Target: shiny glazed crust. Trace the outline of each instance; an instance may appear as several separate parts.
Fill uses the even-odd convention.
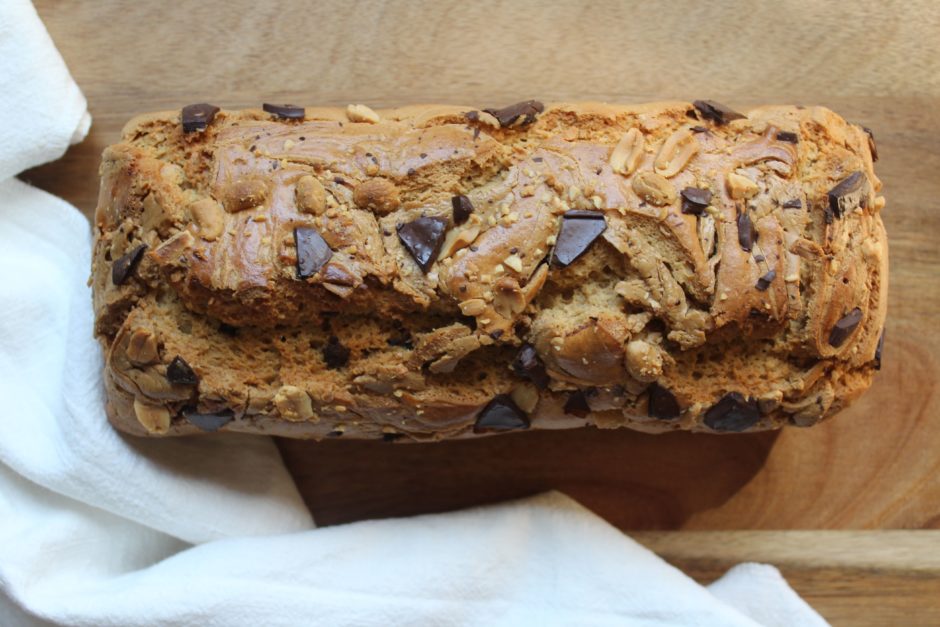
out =
[[[288,109],[303,119],[258,110],[218,111],[186,133],[178,111],[136,117],[103,156],[92,276],[97,336],[105,348],[109,418],[130,434],[176,435],[217,429],[301,437],[444,439],[526,428],[627,427],[653,432],[681,429],[708,432],[751,431],[814,423],[840,410],[871,384],[886,312],[887,245],[870,133],[822,107],[764,106],[742,115],[705,101],[623,106],[591,103],[542,105],[531,101],[501,110],[433,105],[374,111],[365,107]]]

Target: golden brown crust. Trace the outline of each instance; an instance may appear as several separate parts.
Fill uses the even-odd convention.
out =
[[[591,103],[542,106],[532,101],[498,111],[448,106],[416,106],[393,110],[306,108],[304,120],[284,120],[260,110],[219,111],[204,130],[184,133],[178,112],[150,114],[128,122],[122,141],[103,154],[93,276],[97,334],[108,352],[109,418],[120,428],[133,433],[181,434],[220,424],[222,429],[309,437],[461,437],[528,424],[533,428],[626,426],[644,430],[740,431],[813,424],[837,411],[869,386],[886,311],[887,240],[879,213],[884,204],[867,133],[824,108],[762,107],[738,119],[701,103],[657,103],[633,107]],[[516,403],[482,421],[481,409],[502,394]],[[509,368],[523,346],[535,347],[529,366]],[[298,228],[323,244],[297,253]]]

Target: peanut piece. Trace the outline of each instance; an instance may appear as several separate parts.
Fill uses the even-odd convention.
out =
[[[729,193],[733,199],[737,200],[753,198],[759,191],[759,187],[754,181],[744,176],[731,171],[727,177],[727,184]]]
[[[478,114],[478,120],[482,123],[495,129],[501,128],[499,121],[493,115],[481,110],[477,112]]]
[[[671,204],[676,200],[676,193],[675,189],[669,181],[661,175],[651,171],[644,171],[636,175],[632,181],[632,189],[640,198],[653,205],[658,206],[663,206]]]
[[[479,298],[474,298],[459,303],[459,307],[463,315],[468,316],[476,316],[482,314],[486,307],[486,304],[484,300]]]
[[[673,176],[682,170],[694,154],[698,152],[699,145],[690,129],[684,128],[673,133],[663,144],[654,162],[654,172],[668,178]]]
[[[380,119],[377,113],[366,105],[360,104],[349,104],[346,109],[346,114],[348,119],[353,122],[374,123],[378,123]]]
[[[516,272],[522,272],[523,267],[521,258],[516,254],[512,254],[505,258],[504,262],[506,266],[507,266]]]
[[[539,393],[536,387],[530,383],[523,383],[515,387],[510,394],[511,398],[522,411],[528,414],[532,413],[535,409],[539,400]]]
[[[635,379],[642,382],[650,382],[654,380],[662,373],[663,361],[660,349],[642,340],[633,340],[626,345],[625,356],[626,367],[631,376]]]
[[[520,313],[525,307],[527,303],[519,286],[517,280],[508,277],[500,280],[497,285],[497,289],[493,301],[493,307],[500,316],[504,318],[512,318],[514,314]]]
[[[133,330],[128,341],[126,352],[128,359],[136,365],[142,366],[154,363],[158,358],[158,349],[156,336],[148,329],[139,328]]]
[[[205,198],[191,203],[188,208],[193,220],[193,224],[192,231],[201,238],[208,241],[214,241],[224,232],[224,221],[221,207],[218,202],[210,198]]]
[[[170,424],[170,413],[168,409],[162,406],[145,404],[135,399],[133,405],[135,414],[138,421],[146,430],[150,434],[164,434],[168,432]]]
[[[477,238],[480,232],[481,228],[479,224],[470,224],[462,229],[453,229],[448,232],[440,254],[440,259],[445,259],[452,256],[458,251],[467,247]]]
[[[610,161],[611,168],[616,172],[625,175],[630,175],[635,171],[644,153],[645,145],[645,139],[641,132],[636,128],[631,128],[624,134],[611,154]]]
[[[282,385],[274,397],[274,403],[280,413],[281,417],[289,421],[296,422],[309,420],[315,416],[312,406],[311,399],[305,391],[295,386],[289,385]]]
[[[354,204],[363,209],[371,209],[383,216],[397,209],[401,203],[398,189],[392,182],[382,178],[373,178],[365,181],[356,186],[353,193]]]
[[[238,179],[232,184],[226,192],[224,203],[226,211],[234,213],[254,208],[263,204],[267,197],[268,191],[267,186],[264,181],[258,178],[250,178],[246,179]]]
[[[295,201],[300,212],[316,215],[322,214],[326,207],[326,192],[323,186],[317,178],[311,175],[305,175],[298,180],[295,186]]]

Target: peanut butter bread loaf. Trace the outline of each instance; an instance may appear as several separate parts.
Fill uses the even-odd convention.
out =
[[[887,247],[872,133],[821,107],[772,106],[739,113],[710,100],[627,106],[525,102],[500,109],[429,105],[378,111],[358,104],[342,109],[266,105],[261,109],[228,112],[204,103],[133,119],[103,157],[92,276],[97,336],[105,349],[109,420],[121,430],[140,435],[173,435],[222,430],[290,436],[437,440],[532,428],[627,427],[647,431],[742,432],[816,423],[841,409],[868,387],[878,367],[886,311]]]

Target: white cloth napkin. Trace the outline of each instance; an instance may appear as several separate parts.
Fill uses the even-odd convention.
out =
[[[90,227],[82,215],[68,204],[12,177],[23,169],[61,156],[70,142],[81,141],[91,124],[83,98],[28,0],[5,0],[0,7],[0,400],[0,625],[436,625],[826,625],[788,586],[774,567],[739,565],[709,588],[702,587],[565,496],[555,493],[499,506],[417,518],[365,522],[317,530],[269,438],[230,435],[154,441],[124,437],[111,429],[104,416],[100,350],[91,336],[93,316],[86,280],[90,261]]]

